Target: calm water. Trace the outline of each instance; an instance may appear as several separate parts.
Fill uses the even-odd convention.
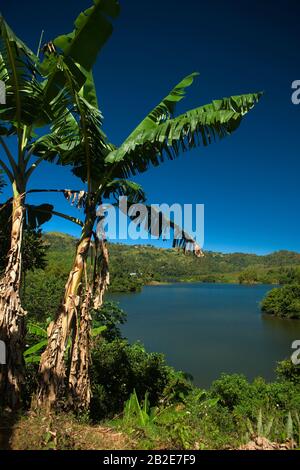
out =
[[[195,384],[206,387],[223,372],[232,373],[244,373],[250,380],[259,375],[269,380],[274,378],[274,367],[276,362],[291,355],[291,343],[296,339],[300,339],[300,321],[274,319],[260,314],[259,303],[271,286],[245,286],[222,284],[195,284],[175,284],[163,286],[146,286],[141,293],[110,295],[110,299],[118,302],[128,315],[128,321],[122,330],[131,343],[139,339],[149,351],[163,352],[166,356],[168,363],[193,375]]]

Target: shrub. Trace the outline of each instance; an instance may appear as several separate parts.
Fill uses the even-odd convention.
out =
[[[114,339],[121,338],[121,332],[119,326],[125,323],[127,319],[127,315],[119,306],[116,302],[106,301],[101,308],[96,311],[92,311],[93,325],[95,327],[102,326],[106,326],[106,330],[101,334],[105,339],[109,341],[113,341]]]
[[[146,352],[143,346],[138,343],[130,345],[125,340],[117,339],[109,343],[103,339],[96,344],[92,354],[93,363],[92,368],[92,382],[93,396],[91,406],[91,415],[95,421],[105,418],[110,417],[122,412],[125,401],[127,400],[135,388],[139,400],[143,400],[146,393],[148,393],[150,402],[154,406],[158,404],[161,399],[168,399],[173,392],[172,400],[175,401],[178,396],[184,391],[184,384],[187,391],[191,385],[186,381],[181,373],[177,373],[170,367],[166,365],[164,357],[162,354]]]
[[[225,406],[231,410],[242,401],[242,399],[248,395],[250,386],[245,376],[237,374],[230,375],[226,374],[222,374],[220,379],[213,382],[211,388],[211,392],[212,396],[218,397],[221,405]]]
[[[285,360],[279,362],[276,369],[276,373],[279,379],[282,380],[286,380],[300,386],[300,365],[294,365],[291,360]]]
[[[276,288],[271,290],[266,296],[263,300],[261,306],[263,312],[273,315],[282,317],[291,318],[300,318],[300,285],[296,284],[291,284],[280,288]]]

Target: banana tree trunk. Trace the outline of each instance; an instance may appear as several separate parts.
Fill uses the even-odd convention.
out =
[[[83,229],[81,238],[77,246],[75,258],[66,286],[63,300],[54,322],[51,323],[48,328],[48,342],[47,347],[42,355],[39,370],[41,377],[41,381],[40,388],[38,392],[38,404],[50,410],[66,392],[65,384],[66,374],[66,358],[65,358],[67,343],[72,330],[77,323],[78,311],[80,308],[80,297],[82,286],[82,281],[85,270],[86,262],[88,256],[95,219],[95,209],[93,208],[88,211]]]
[[[108,267],[109,255],[106,242],[96,240],[96,253],[94,277],[92,287],[88,284],[86,288],[85,296],[81,305],[81,314],[74,330],[74,336],[70,370],[69,377],[69,389],[73,405],[78,410],[87,410],[90,404],[91,396],[90,370],[91,362],[91,317],[90,312],[91,308],[98,309],[102,306],[104,295],[109,283],[109,274]]]
[[[103,304],[104,295],[108,287],[110,282],[109,263],[109,253],[107,244],[106,240],[97,241],[98,246],[98,250],[100,250],[100,254],[97,258],[98,264],[98,269],[94,279],[93,300],[93,306],[95,310],[99,309]]]
[[[25,319],[26,313],[21,306],[20,295],[20,288],[22,261],[22,244],[25,210],[24,204],[25,202],[24,191],[13,184],[14,193],[12,211],[11,245],[8,255],[7,266],[3,277],[0,282],[0,340],[4,342],[6,346],[6,364],[0,367],[0,398],[2,405],[7,406],[12,409],[16,408],[20,405],[21,397],[21,388],[24,377],[24,361],[23,356],[25,337]]]
[[[88,285],[84,297],[80,310],[80,317],[76,323],[72,352],[69,376],[69,390],[74,408],[78,410],[86,410],[89,408],[91,396],[90,370],[91,356],[91,317],[90,313],[91,305],[91,300],[92,294],[91,289]]]

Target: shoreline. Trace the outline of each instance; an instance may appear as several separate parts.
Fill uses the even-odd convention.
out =
[[[252,286],[265,285],[276,286],[280,287],[281,286],[277,283],[264,283],[260,282],[250,283],[243,283],[231,281],[226,282],[226,280],[217,281],[195,280],[185,280],[163,281],[150,281],[144,284],[143,287],[146,286],[158,286],[162,285],[183,284],[217,284],[215,285],[221,284],[236,285],[254,287]]]

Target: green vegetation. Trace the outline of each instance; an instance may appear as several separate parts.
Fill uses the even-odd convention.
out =
[[[261,304],[261,308],[264,313],[276,316],[276,317],[294,319],[300,319],[300,266],[292,266],[288,268],[281,266],[279,282],[283,287],[273,289],[266,295]]]
[[[43,420],[38,410],[21,421],[16,432],[15,448],[55,448],[60,449],[105,448],[116,433],[119,437],[113,448],[165,449],[219,449],[236,448],[245,444],[257,435],[277,443],[289,442],[290,446],[300,446],[300,366],[293,365],[290,360],[279,362],[277,369],[277,380],[270,384],[260,377],[250,383],[242,374],[223,375],[206,390],[194,386],[190,376],[167,365],[163,355],[158,353],[148,353],[140,343],[130,345],[120,332],[120,325],[126,321],[126,315],[114,302],[106,302],[100,310],[93,313],[93,331],[103,325],[106,329],[99,335],[93,337],[91,381],[93,394],[89,414],[67,415],[61,411],[52,417],[51,423],[44,429]],[[48,320],[29,327],[25,357],[34,359],[27,362],[26,388],[24,400],[30,408],[30,401],[38,387],[37,372],[39,356],[46,344],[45,337]],[[29,427],[36,430],[25,443],[24,434]],[[99,437],[97,431],[99,423],[108,435]],[[84,434],[86,443],[75,437]]]
[[[276,288],[271,290],[266,296],[263,300],[261,306],[263,312],[272,315],[283,318],[300,319],[300,284],[289,284],[280,288]]]
[[[185,254],[175,249],[156,248],[146,245],[137,245],[133,246],[111,244],[110,249],[112,278],[113,282],[112,287],[117,290],[120,284],[117,279],[135,272],[144,284],[153,282],[189,282],[254,283],[278,284],[285,283],[289,274],[298,268],[300,274],[300,254],[294,252],[282,251],[262,256],[251,254],[238,253],[226,254],[206,251],[204,258],[196,258],[189,254]],[[120,262],[117,263],[117,256]]]
[[[29,413],[16,425],[1,426],[0,434],[11,428],[13,435],[5,439],[8,446],[14,448],[73,449],[84,445],[76,436],[84,429],[88,448],[111,445],[95,438],[98,423],[121,431],[122,445],[129,447],[194,449],[235,447],[247,441],[253,433],[281,442],[289,438],[292,446],[300,441],[299,424],[300,406],[298,372],[290,365],[280,365],[280,380],[270,385],[260,378],[249,384],[245,377],[224,375],[207,390],[201,390],[193,385],[191,377],[168,366],[162,354],[147,352],[141,344],[131,344],[121,335],[120,326],[126,319],[125,313],[111,302],[104,303],[103,298],[108,286],[110,265],[111,291],[137,291],[146,283],[176,281],[245,282],[290,282],[294,275],[290,271],[298,266],[300,254],[281,252],[263,257],[254,255],[209,253],[201,261],[177,251],[113,244],[109,246],[111,257],[110,264],[105,236],[96,232],[95,227],[99,219],[97,208],[102,202],[116,200],[118,196],[127,196],[129,204],[146,201],[141,185],[127,179],[195,147],[211,144],[235,132],[246,115],[262,97],[260,92],[219,99],[176,116],[175,109],[198,74],[192,73],[179,82],[144,118],[119,147],[109,142],[102,130],[103,117],[99,108],[92,72],[97,56],[112,33],[112,22],[119,14],[118,0],[94,1],[89,9],[79,14],[72,33],[58,37],[34,54],[14,33],[0,15],[0,78],[6,89],[6,103],[1,104],[0,123],[1,167],[11,190],[11,199],[1,206],[1,226],[8,228],[1,233],[0,271],[0,338],[6,345],[6,362],[0,365],[0,388],[1,410],[4,420],[18,420],[17,410]],[[78,178],[84,190],[28,189],[32,174],[44,160],[66,166]],[[82,212],[77,218],[56,212],[51,204],[32,206],[26,203],[27,194],[34,192],[59,192]],[[81,227],[80,240],[60,234],[41,235],[40,226],[54,216],[62,217]],[[197,257],[202,251],[188,233],[182,232],[182,238],[174,241],[174,247],[184,248],[191,244]],[[161,217],[159,236],[163,234],[165,217]],[[152,220],[147,212],[144,217],[151,229]],[[3,186],[1,173],[0,190]]]
[[[255,273],[255,282],[284,284],[283,289],[273,289],[263,302],[262,307],[264,312],[280,316],[283,311],[285,317],[296,318],[297,297],[298,288],[289,286],[290,283],[294,284],[300,277],[299,254],[290,252],[281,252],[264,256],[241,254],[226,254],[206,252],[205,257],[199,259],[187,254],[186,255],[175,249],[161,249],[143,245],[135,245],[109,244],[110,260],[111,283],[109,287],[109,292],[132,292],[140,290],[144,284],[159,282],[240,282],[242,275],[245,283],[244,272],[248,273],[248,283],[254,279],[249,277],[251,273]],[[43,235],[45,254],[47,264],[45,268],[27,272],[22,291],[22,297],[25,308],[29,311],[33,320],[44,321],[49,317],[54,318],[59,303],[63,295],[66,279],[73,260],[73,256],[76,239],[68,235],[60,233],[48,233]],[[252,268],[244,268],[249,264]]]
[[[267,438],[272,441],[283,442],[288,439],[293,439],[299,446],[299,412],[300,408],[299,391],[299,380],[296,385],[284,380],[271,383],[267,383],[259,377],[250,384],[243,375],[224,375],[214,382],[209,390],[200,390],[194,387],[181,394],[180,398],[168,400],[168,396],[162,396],[167,405],[150,408],[148,396],[141,398],[139,403],[134,393],[125,406],[123,417],[109,422],[114,426],[139,440],[139,447],[146,448],[153,448],[159,444],[170,448],[197,449],[216,448],[235,448],[246,443],[255,435]]]
[[[55,442],[45,442],[37,430],[35,440],[28,448],[50,448],[105,448],[105,442],[110,442],[110,434],[99,442],[94,430],[99,422],[106,429],[113,429],[120,433],[121,442],[113,444],[125,448],[137,448],[216,449],[236,448],[250,441],[253,436],[262,436],[272,441],[280,443],[289,439],[300,445],[299,423],[300,407],[300,368],[289,361],[282,361],[277,368],[277,381],[269,384],[259,377],[250,384],[243,375],[224,375],[213,383],[209,390],[203,390],[194,386],[189,376],[167,365],[162,354],[148,353],[140,343],[130,345],[122,336],[119,326],[126,321],[126,315],[114,302],[105,302],[102,308],[93,312],[93,329],[102,325],[106,327],[101,336],[93,339],[91,376],[93,393],[89,414],[80,414],[76,417],[60,414],[53,418],[51,433],[57,427]],[[209,274],[208,267],[217,270],[239,269],[256,260],[261,269],[281,273],[281,282],[292,282],[298,275],[298,255],[286,252],[280,255],[281,268],[275,265],[279,256],[270,255],[259,257],[255,255],[227,255],[208,253],[205,258],[198,260],[190,256],[183,256],[179,251],[159,249],[148,246],[131,246],[110,244],[112,270],[118,282],[112,288],[128,290],[122,280],[137,278],[144,283],[156,280],[182,280],[184,269],[204,271],[208,279]],[[63,290],[66,272],[72,261],[75,239],[64,234],[52,233],[43,236],[48,246],[47,254],[48,264],[45,270],[38,270],[28,273],[24,302],[30,313],[30,318],[44,329],[55,314],[55,309]],[[27,362],[27,383],[24,399],[28,407],[37,385],[37,372],[38,362]],[[38,356],[46,345],[40,332],[31,328],[27,337],[28,350],[36,345],[39,349],[32,354]],[[76,440],[64,429],[75,428],[87,436],[85,444]],[[25,428],[39,418],[31,416],[20,425]],[[158,271],[159,265],[165,267],[162,276]],[[121,257],[122,273],[117,261]],[[19,430],[18,439],[23,439]],[[130,277],[130,272],[138,275]],[[287,284],[283,289],[291,287]]]
[[[143,285],[151,283],[170,282],[189,282],[256,283],[285,284],[293,282],[300,277],[300,254],[293,252],[284,251],[262,256],[240,253],[226,254],[210,252],[205,252],[205,257],[197,258],[189,254],[184,254],[176,249],[155,248],[149,245],[139,245],[109,244],[111,283],[109,288],[110,292],[127,292],[140,290]],[[76,238],[60,233],[45,233],[44,238],[47,247],[47,256],[48,264],[45,270],[27,274],[26,300],[26,309],[35,296],[35,311],[46,312],[53,312],[62,293],[67,275],[73,260]],[[53,284],[53,292],[48,299],[44,288],[47,283]],[[34,288],[37,284],[40,288],[35,292]]]

